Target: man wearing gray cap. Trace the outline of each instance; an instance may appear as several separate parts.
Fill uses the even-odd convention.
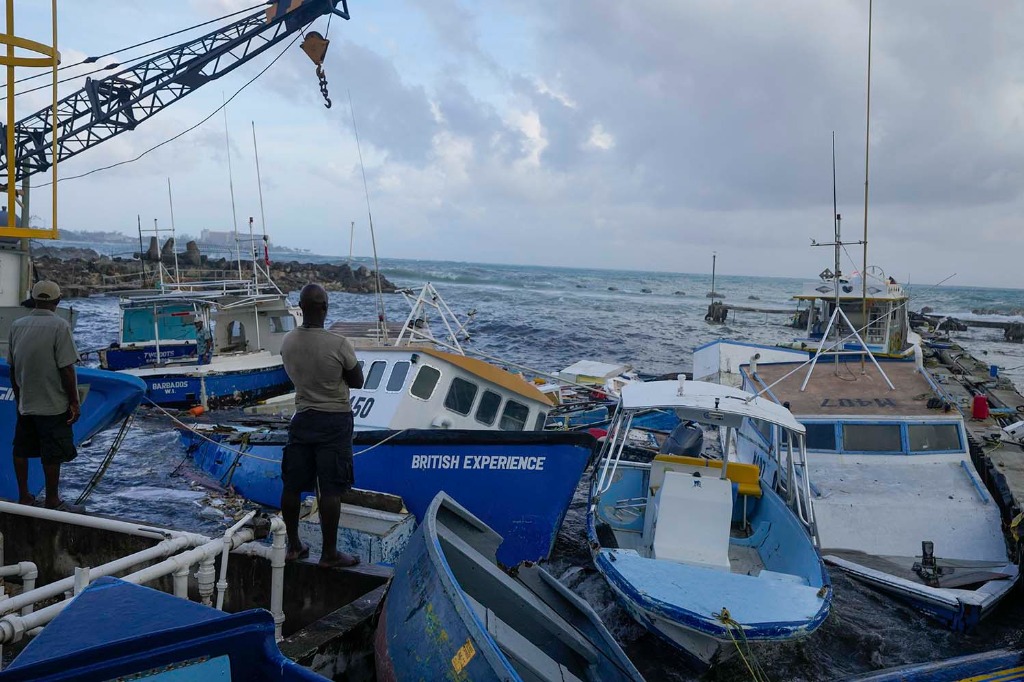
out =
[[[58,493],[60,466],[76,457],[72,428],[80,414],[75,365],[79,358],[73,339],[70,325],[55,314],[61,295],[59,285],[50,281],[36,282],[32,290],[33,312],[14,321],[11,326],[8,349],[11,383],[18,409],[13,446],[14,467],[19,490],[19,502],[31,505],[34,501],[28,487],[29,458],[41,457],[45,480],[45,505],[49,508],[66,508]]]

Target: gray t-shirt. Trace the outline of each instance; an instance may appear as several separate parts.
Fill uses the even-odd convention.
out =
[[[57,415],[65,413],[70,406],[61,382],[59,369],[74,364],[80,359],[73,340],[71,326],[50,310],[35,309],[30,314],[13,321],[10,331],[7,360],[14,366],[15,377],[20,390],[19,412],[24,415]]]
[[[350,341],[345,337],[322,328],[299,327],[287,333],[282,344],[281,353],[285,369],[296,389],[295,403],[297,412],[313,409],[326,412],[350,412],[349,388],[343,378],[343,371],[355,368],[357,361],[354,348]]]

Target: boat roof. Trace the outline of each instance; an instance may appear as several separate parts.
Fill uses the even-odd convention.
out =
[[[866,292],[866,298],[870,301],[874,300],[903,301],[909,297],[898,283],[888,283],[874,280],[869,277]],[[833,300],[835,296],[835,284],[831,281],[821,280],[817,282],[804,283],[802,292],[793,297],[797,300],[809,300],[822,299]],[[860,278],[848,281],[841,281],[840,286],[839,296],[842,301],[863,300],[863,285]]]
[[[419,348],[411,349],[399,348],[431,356],[450,363],[485,380],[523,397],[548,406],[553,406],[552,397],[542,392],[533,384],[523,378],[482,360],[431,348]]]
[[[798,367],[802,363],[758,363],[757,374],[762,386],[770,386],[771,393],[782,403],[789,403],[790,412],[800,417],[837,416],[893,417],[950,416],[927,407],[928,398],[938,397],[925,375],[918,371],[915,363],[907,361],[882,362],[881,366],[896,389],[891,390],[872,363],[867,362],[862,375],[859,361],[851,360],[840,364],[840,371],[837,377],[832,359],[822,357],[816,366],[804,392],[799,389],[807,373],[806,366],[783,379],[785,375]],[[741,370],[749,376],[750,365],[742,365]]]
[[[712,424],[722,424],[738,428],[744,418],[757,419],[777,425],[794,432],[802,433],[806,430],[787,409],[767,398],[754,396],[750,393],[733,387],[701,381],[669,381],[632,382],[625,385],[620,393],[623,410],[635,410],[657,408],[667,408],[675,410],[680,419]]]
[[[560,371],[559,375],[566,376],[581,376],[604,378],[610,378],[621,374],[630,370],[631,366],[627,364],[614,364],[591,360],[581,360]]]

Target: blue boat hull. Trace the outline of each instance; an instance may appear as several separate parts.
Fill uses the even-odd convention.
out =
[[[101,352],[101,356],[104,368],[114,371],[137,368],[166,362],[177,361],[187,357],[196,357],[196,346],[192,344],[178,344],[172,345],[162,344],[158,354],[156,345],[136,346],[132,347],[110,348]]]
[[[969,680],[977,682],[1008,682],[1024,680],[1024,652],[1003,649],[938,661],[909,665],[871,673],[853,678],[857,682],[955,682],[963,680]]]
[[[243,405],[284,394],[292,390],[293,386],[282,365],[272,367],[250,370],[226,372],[212,372],[200,375],[189,375],[177,373],[169,373],[165,375],[148,375],[143,378],[147,386],[146,396],[156,404],[167,407],[190,407],[201,404],[204,391],[208,407],[214,408]]]
[[[590,607],[539,567],[520,567],[509,576],[493,566],[494,549],[502,539],[445,495],[438,494],[397,565],[380,615],[375,640],[377,678],[382,682],[402,680],[472,680],[476,682],[518,681],[524,679],[586,679],[595,682],[628,682],[642,679]],[[566,639],[592,647],[596,655],[587,663]]]
[[[274,621],[270,613],[259,609],[230,614],[106,576],[93,583],[42,631],[0,676],[2,681],[147,679],[212,681],[262,681],[303,682],[326,679],[285,658],[274,641]]]
[[[79,389],[88,389],[79,420],[74,426],[75,445],[79,444],[124,419],[137,408],[144,395],[146,386],[140,379],[127,375],[79,367],[77,371]],[[17,416],[17,411],[10,382],[10,366],[4,361],[0,361],[0,431],[3,435],[0,439],[0,497],[17,500],[18,491],[12,463],[12,442]],[[33,496],[42,490],[44,482],[40,460],[30,459],[29,488]]]
[[[403,432],[356,432],[354,442],[356,487],[402,496],[408,510],[421,522],[436,493],[444,491],[506,539],[497,556],[506,566],[543,559],[549,554],[578,483],[597,443],[589,434],[554,432],[513,432],[438,430],[410,430]],[[242,438],[225,439],[222,446],[204,440],[186,430],[181,437],[199,467],[246,498],[271,507],[279,507],[281,491],[280,462],[287,435],[283,430]]]

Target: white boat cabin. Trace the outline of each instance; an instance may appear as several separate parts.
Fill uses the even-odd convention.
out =
[[[839,306],[849,322],[858,331],[871,352],[876,356],[889,357],[904,356],[907,349],[909,329],[908,302],[909,298],[902,286],[890,278],[869,276],[864,297],[864,284],[860,278],[836,280],[826,275],[817,283],[806,283],[803,291],[793,298],[798,301],[797,320],[806,333],[806,338],[797,339],[793,347],[815,351],[824,341],[835,342],[848,336],[852,331],[841,317],[829,328],[829,322],[835,310],[838,289]],[[843,346],[848,350],[859,350],[859,344],[851,337]]]
[[[552,404],[550,398],[525,379],[480,360],[427,347],[357,346],[356,351],[365,379],[363,389],[352,389],[350,396],[356,430],[397,429],[464,429],[518,431],[542,431]],[[246,410],[252,413],[290,415],[294,410],[294,393]]]
[[[178,295],[172,292],[158,296],[124,298],[121,303],[121,319],[118,347],[122,350],[145,349],[155,363],[158,351],[162,360],[171,362],[194,361],[197,330],[195,323],[202,320],[213,335],[213,355],[266,351],[273,355],[279,354],[284,335],[302,323],[302,311],[296,307],[289,306],[283,297],[269,294],[212,296],[198,296],[193,293]]]

